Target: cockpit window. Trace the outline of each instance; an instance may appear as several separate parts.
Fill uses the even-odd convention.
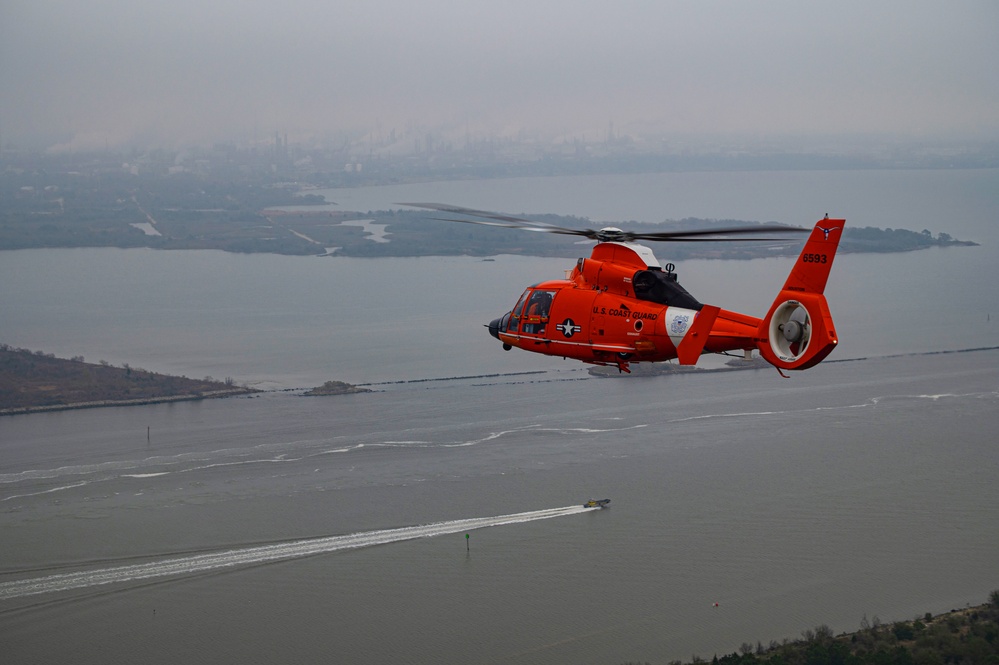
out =
[[[521,297],[511,311],[508,326],[504,329],[516,332],[518,330],[520,319],[523,313],[524,306],[530,294],[530,290],[527,290]]]

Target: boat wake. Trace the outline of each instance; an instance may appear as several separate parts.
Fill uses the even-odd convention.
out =
[[[218,569],[239,567],[299,558],[403,541],[465,532],[478,529],[570,516],[600,509],[576,505],[497,516],[462,519],[423,525],[334,536],[313,538],[171,558],[145,563],[67,573],[0,583],[0,600],[15,599],[20,597],[143,580],[157,577],[189,575]]]

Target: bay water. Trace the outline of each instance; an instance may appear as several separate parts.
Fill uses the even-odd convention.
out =
[[[838,256],[827,293],[842,343],[827,362],[785,380],[773,370],[596,379],[572,362],[501,350],[481,325],[510,307],[527,284],[561,275],[571,261],[528,257],[379,259],[262,256],[110,249],[33,250],[0,253],[0,342],[200,378],[206,374],[269,389],[251,398],[0,417],[0,631],[10,662],[492,662],[663,663],[796,636],[818,625],[854,631],[865,617],[892,621],[980,602],[999,585],[999,451],[994,442],[999,416],[999,289],[993,287],[999,232],[994,220],[999,184],[996,171],[849,172],[665,174],[423,184],[329,193],[342,206],[366,211],[408,200],[440,201],[509,212],[582,214],[608,220],[710,217],[811,223],[827,212],[856,224],[942,231],[982,245],[894,255]],[[701,301],[762,315],[786,276],[790,260],[769,259],[744,262],[688,261],[677,267],[684,285]],[[329,398],[303,398],[299,391],[331,379],[370,384],[377,392]],[[583,501],[607,496],[613,508],[585,512]],[[257,556],[275,546],[290,554],[277,559]],[[341,547],[339,537],[356,537],[367,546]]]

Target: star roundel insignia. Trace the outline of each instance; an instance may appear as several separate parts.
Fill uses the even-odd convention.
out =
[[[583,329],[575,324],[577,323],[571,319],[567,319],[556,326],[554,326],[563,332],[561,333],[567,337],[571,337]]]
[[[566,320],[556,326],[557,329],[561,331],[566,338],[571,338],[576,333],[581,332],[581,327],[575,324],[575,323],[571,318],[567,318]]]

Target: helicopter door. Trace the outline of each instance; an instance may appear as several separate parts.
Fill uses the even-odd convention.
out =
[[[525,335],[540,336],[544,334],[548,325],[551,307],[556,291],[534,290],[526,299],[520,317],[520,332]]]

